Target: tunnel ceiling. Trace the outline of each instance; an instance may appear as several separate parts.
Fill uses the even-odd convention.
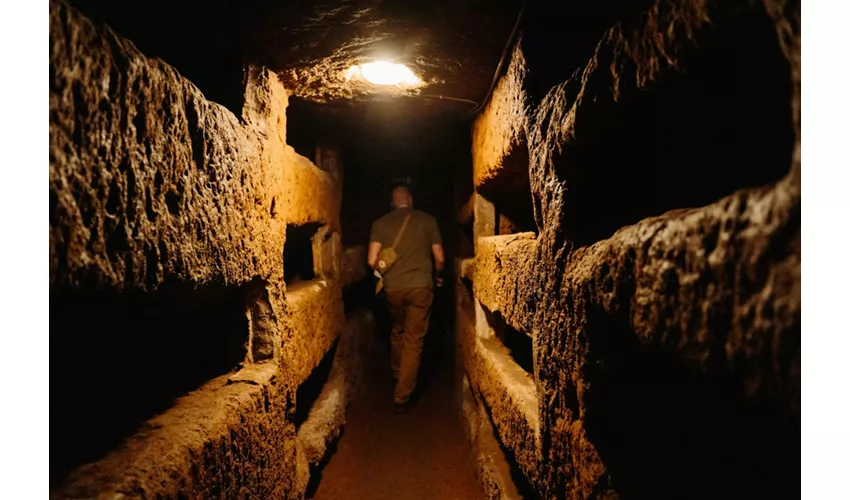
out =
[[[278,72],[296,96],[311,100],[322,101],[386,93],[375,86],[345,82],[344,73],[350,66],[376,59],[390,59],[407,65],[426,83],[425,87],[412,92],[427,96],[441,96],[480,102],[487,93],[491,80],[520,8],[520,0],[413,0],[336,0],[324,2],[296,2],[285,8],[267,6],[257,20],[248,42],[259,59]]]
[[[476,104],[485,101],[498,65],[522,7],[522,0],[331,0],[327,1],[235,0],[149,0],[145,2],[115,2],[111,0],[69,0],[86,16],[109,25],[120,35],[133,41],[144,54],[162,58],[199,87],[208,99],[229,107],[237,116],[241,114],[243,68],[246,63],[265,66],[276,72],[293,95],[287,115],[302,135],[319,137],[386,164],[423,162],[421,151],[432,151],[454,137],[459,141],[469,140],[458,128],[468,127]],[[553,9],[544,2],[529,2],[523,13],[519,31],[532,69],[527,83],[531,97],[537,98],[588,60],[603,32],[625,13],[641,10],[648,3],[644,0],[607,0],[603,2],[571,2],[571,9]],[[389,91],[373,86],[345,84],[342,74],[350,66],[373,58],[387,58],[406,64],[428,84],[413,91]]]
[[[345,83],[344,72],[350,66],[378,58],[388,59],[408,65],[427,85],[406,93],[424,96],[439,96],[478,102],[485,98],[495,70],[520,10],[521,0],[407,0],[253,1],[167,2],[163,0],[144,2],[111,2],[107,0],[71,0],[86,15],[109,25],[119,34],[132,40],[147,54],[161,57],[188,77],[215,100],[228,101],[215,94],[227,92],[229,83],[243,63],[261,64],[277,72],[294,96],[317,102],[329,102],[357,98],[367,101],[394,93],[372,85]],[[468,111],[474,104],[445,100],[439,103],[422,104],[424,110],[436,108]]]
[[[288,112],[289,138],[307,143],[299,152],[307,154],[311,137],[335,143],[359,158],[370,158],[369,168],[431,162],[421,152],[438,150],[449,140],[468,141],[467,134],[453,132],[468,127],[475,105],[485,100],[495,72],[519,14],[523,0],[334,0],[324,1],[236,0],[117,2],[109,0],[70,0],[84,15],[108,25],[120,35],[133,41],[145,54],[162,58],[199,87],[208,99],[229,107],[237,116],[241,114],[243,65],[262,65],[276,72],[293,95]],[[346,85],[342,77],[345,69],[373,58],[388,58],[407,65],[427,84],[412,91],[391,90],[364,84]]]

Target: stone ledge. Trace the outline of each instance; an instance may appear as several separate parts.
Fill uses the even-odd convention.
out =
[[[474,219],[475,209],[474,211],[475,203],[475,193],[473,193],[464,203],[458,210],[456,217],[457,222],[462,225],[467,225],[473,223]]]
[[[505,321],[515,329],[529,335],[533,333],[533,318],[535,307],[533,301],[521,301],[521,290],[536,278],[530,270],[538,259],[538,246],[535,233],[519,233],[510,235],[479,237],[477,243],[474,271],[473,287],[475,298],[491,311],[500,313]]]
[[[341,288],[336,280],[315,279],[292,286],[286,291],[287,313],[285,321],[288,327],[282,343],[282,369],[292,377],[288,381],[296,386],[304,382],[338,338],[344,326],[344,318],[341,302]]]
[[[337,229],[341,197],[341,188],[330,173],[322,171],[308,159],[296,153],[291,146],[286,146],[284,175],[285,183],[281,197],[281,204],[288,224],[301,225],[309,223],[329,224],[331,230]]]
[[[487,413],[483,408],[469,385],[468,378],[464,376],[460,384],[461,398],[461,413],[467,438],[471,447],[473,461],[476,465],[476,473],[480,484],[484,490],[485,498],[493,500],[518,500],[522,499],[511,476],[510,466],[496,438],[494,429]]]
[[[521,433],[531,437],[522,447],[527,448],[531,443],[534,449],[539,448],[540,426],[539,415],[539,400],[533,377],[516,364],[506,347],[496,338],[482,338],[478,337],[476,348],[476,355],[484,370],[493,378],[493,382],[499,387],[492,392],[482,391],[485,396],[485,401],[491,409],[497,406],[505,405],[510,408],[511,414],[521,414],[525,429]],[[508,396],[508,402],[493,400],[497,393]],[[504,419],[497,416],[493,420],[498,423]]]
[[[469,381],[474,391],[479,394],[489,410],[490,416],[504,446],[511,450],[517,462],[529,481],[533,483],[540,471],[540,435],[539,404],[534,379],[516,364],[505,347],[495,338],[480,338],[476,331],[472,308],[461,305],[457,310],[456,323],[459,348]]]
[[[346,409],[349,399],[349,387],[347,382],[348,374],[339,361],[339,353],[334,360],[330,375],[321,392],[309,413],[308,417],[300,427],[297,434],[300,453],[304,454],[304,460],[312,467],[318,464],[324,456],[330,443],[338,437],[345,423]]]
[[[312,472],[322,461],[332,443],[339,437],[346,422],[346,410],[348,405],[356,396],[360,389],[361,375],[373,341],[375,332],[374,319],[370,310],[358,310],[346,318],[346,322],[328,379],[304,422],[297,432],[298,447],[297,470],[298,478],[297,483],[302,491],[307,487]]]
[[[534,333],[537,359],[548,360],[536,366],[542,401],[549,401],[542,414],[541,431],[551,445],[542,460],[557,467],[543,467],[543,489],[561,484],[579,491],[590,491],[614,482],[596,446],[608,446],[606,461],[618,460],[620,466],[635,459],[628,449],[617,449],[612,458],[610,444],[586,433],[587,420],[591,415],[607,424],[617,416],[599,409],[612,402],[598,403],[601,393],[591,390],[605,384],[611,392],[634,384],[664,402],[663,385],[687,378],[689,388],[698,389],[739,412],[711,422],[711,426],[729,430],[688,455],[689,462],[704,463],[729,451],[732,438],[772,444],[778,450],[772,454],[759,453],[762,463],[784,470],[793,450],[780,451],[780,445],[799,429],[800,392],[800,193],[794,173],[770,188],[743,190],[702,208],[673,211],[618,230],[611,238],[571,252],[532,282],[524,282],[526,272],[501,272],[503,290],[517,290],[516,302],[537,302]],[[673,439],[670,427],[690,436],[700,436],[701,401],[694,398],[687,408],[690,424],[672,420],[659,404],[630,419],[654,430],[658,447],[663,439]],[[725,465],[727,473],[734,472],[736,486],[757,490],[771,485],[768,479]],[[700,469],[685,470],[671,460],[667,469],[700,477]],[[493,239],[483,238],[481,248],[494,247]],[[666,370],[667,377],[648,375]],[[481,287],[480,270],[474,286]],[[494,287],[481,288],[483,296]],[[488,302],[503,305],[496,298]]]
[[[486,184],[490,184],[500,177],[511,177],[517,173],[512,170],[518,165],[508,165],[505,160],[513,150],[523,147],[524,129],[526,123],[525,108],[525,94],[522,87],[526,71],[524,58],[518,43],[513,52],[505,75],[499,80],[488,103],[473,125],[473,182],[476,189]],[[524,174],[527,179],[527,163],[521,166],[524,170]]]
[[[272,363],[247,366],[235,374],[218,377],[178,400],[172,408],[146,422],[116,450],[97,462],[84,465],[75,470],[61,487],[50,493],[50,498],[122,498],[127,497],[178,498],[240,497],[250,492],[269,498],[282,498],[291,485],[295,455],[294,426],[285,419],[288,397],[276,381],[277,366]]]

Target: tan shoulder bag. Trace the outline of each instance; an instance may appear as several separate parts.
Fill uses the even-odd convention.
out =
[[[376,264],[377,270],[381,276],[386,273],[394,264],[397,258],[397,254],[395,248],[399,243],[405,231],[412,214],[412,212],[407,215],[392,244],[390,247],[382,248],[379,252]],[[377,284],[376,294],[380,292],[383,287],[382,277]]]

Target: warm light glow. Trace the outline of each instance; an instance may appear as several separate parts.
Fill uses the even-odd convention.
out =
[[[392,63],[384,61],[376,61],[359,65],[353,66],[346,72],[346,78],[358,77],[377,85],[386,85],[415,86],[420,84],[421,80],[405,65]]]

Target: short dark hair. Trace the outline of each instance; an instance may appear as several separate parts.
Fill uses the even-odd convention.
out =
[[[390,193],[392,193],[396,188],[403,187],[409,191],[412,195],[413,190],[412,189],[410,183],[403,179],[399,180],[395,180],[390,183]]]

